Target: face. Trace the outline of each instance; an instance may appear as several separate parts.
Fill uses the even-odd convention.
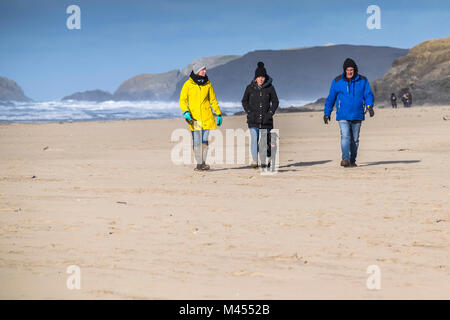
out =
[[[350,79],[354,76],[354,69],[353,67],[350,67],[346,68],[346,76],[349,80]]]
[[[206,74],[206,69],[202,69],[198,74],[198,75],[203,76],[207,75]]]
[[[265,78],[266,77],[261,76],[259,77],[258,78],[257,76],[256,81],[259,86],[262,86],[263,82],[264,84]]]

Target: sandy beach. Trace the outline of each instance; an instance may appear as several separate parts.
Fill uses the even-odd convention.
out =
[[[277,174],[266,176],[241,164],[213,164],[210,172],[193,172],[194,165],[176,165],[171,160],[171,133],[178,128],[187,128],[183,119],[141,120],[98,122],[0,124],[0,299],[367,299],[450,299],[450,106],[440,107],[414,107],[410,109],[376,109],[375,117],[366,119],[361,128],[360,145],[357,168],[340,168],[340,136],[334,113],[330,125],[324,126],[321,112],[296,113],[275,115],[275,125],[280,131],[280,166]],[[69,265],[79,266],[81,271],[81,289],[69,290],[65,284],[70,275],[65,272]],[[381,289],[372,291],[367,286],[367,267],[377,265],[381,272]],[[228,116],[220,129],[247,128],[244,116]]]

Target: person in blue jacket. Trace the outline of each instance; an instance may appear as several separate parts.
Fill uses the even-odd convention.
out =
[[[340,128],[342,157],[341,166],[346,167],[356,167],[356,159],[359,142],[359,136],[361,124],[365,117],[366,109],[372,118],[374,115],[373,107],[374,99],[368,79],[358,73],[358,68],[354,60],[347,58],[343,65],[343,73],[335,78],[332,82],[329,94],[325,102],[324,115],[324,121],[326,125],[331,119],[331,115],[334,105],[336,105],[336,119],[339,123]]]

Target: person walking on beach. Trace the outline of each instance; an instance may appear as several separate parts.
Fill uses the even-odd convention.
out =
[[[259,61],[255,73],[254,78],[246,88],[242,100],[242,105],[247,115],[247,123],[250,130],[251,142],[251,152],[252,160],[251,165],[254,169],[258,167],[258,153],[260,154],[261,164],[262,167],[270,167],[271,147],[271,129],[273,129],[273,116],[278,108],[279,102],[275,88],[272,84],[272,78],[268,75],[263,62]],[[260,145],[264,151],[268,152],[261,152]]]
[[[192,133],[194,156],[197,164],[194,170],[199,171],[209,170],[210,166],[206,164],[206,160],[208,147],[208,140],[209,130],[214,129],[222,125],[223,120],[221,111],[212,86],[206,74],[206,65],[194,64],[193,69],[188,80],[183,85],[180,95],[179,104],[185,119]],[[213,108],[217,121],[217,125],[211,108]]]
[[[405,109],[406,107],[407,109],[407,94],[405,90],[402,95],[402,98],[401,99],[403,103]]]
[[[336,119],[339,123],[340,128],[342,157],[341,166],[346,167],[356,167],[356,160],[359,143],[359,139],[360,129],[362,122],[365,118],[365,112],[367,108],[371,117],[375,116],[373,108],[374,99],[368,79],[358,73],[358,68],[354,60],[347,58],[343,65],[343,73],[335,78],[332,82],[329,94],[325,102],[324,115],[324,123],[327,124],[331,119],[331,114],[334,106],[336,103]]]
[[[404,103],[404,108],[408,108],[411,107],[412,103],[412,96],[408,89],[406,88],[407,89],[403,89],[402,99],[403,105]]]
[[[411,92],[408,91],[407,94],[407,102],[408,108],[410,108],[412,104],[412,96]]]
[[[396,93],[391,93],[391,98],[390,98],[392,106],[392,108],[397,108],[397,98],[395,94]]]

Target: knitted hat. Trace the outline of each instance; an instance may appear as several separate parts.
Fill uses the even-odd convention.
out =
[[[206,66],[202,64],[198,63],[194,63],[193,66],[193,70],[194,74],[198,74],[201,70],[206,69]]]
[[[262,77],[260,76],[267,78],[267,73],[265,68],[264,67],[264,63],[260,61],[260,62],[257,63],[257,69],[255,71],[255,80],[258,77]]]

